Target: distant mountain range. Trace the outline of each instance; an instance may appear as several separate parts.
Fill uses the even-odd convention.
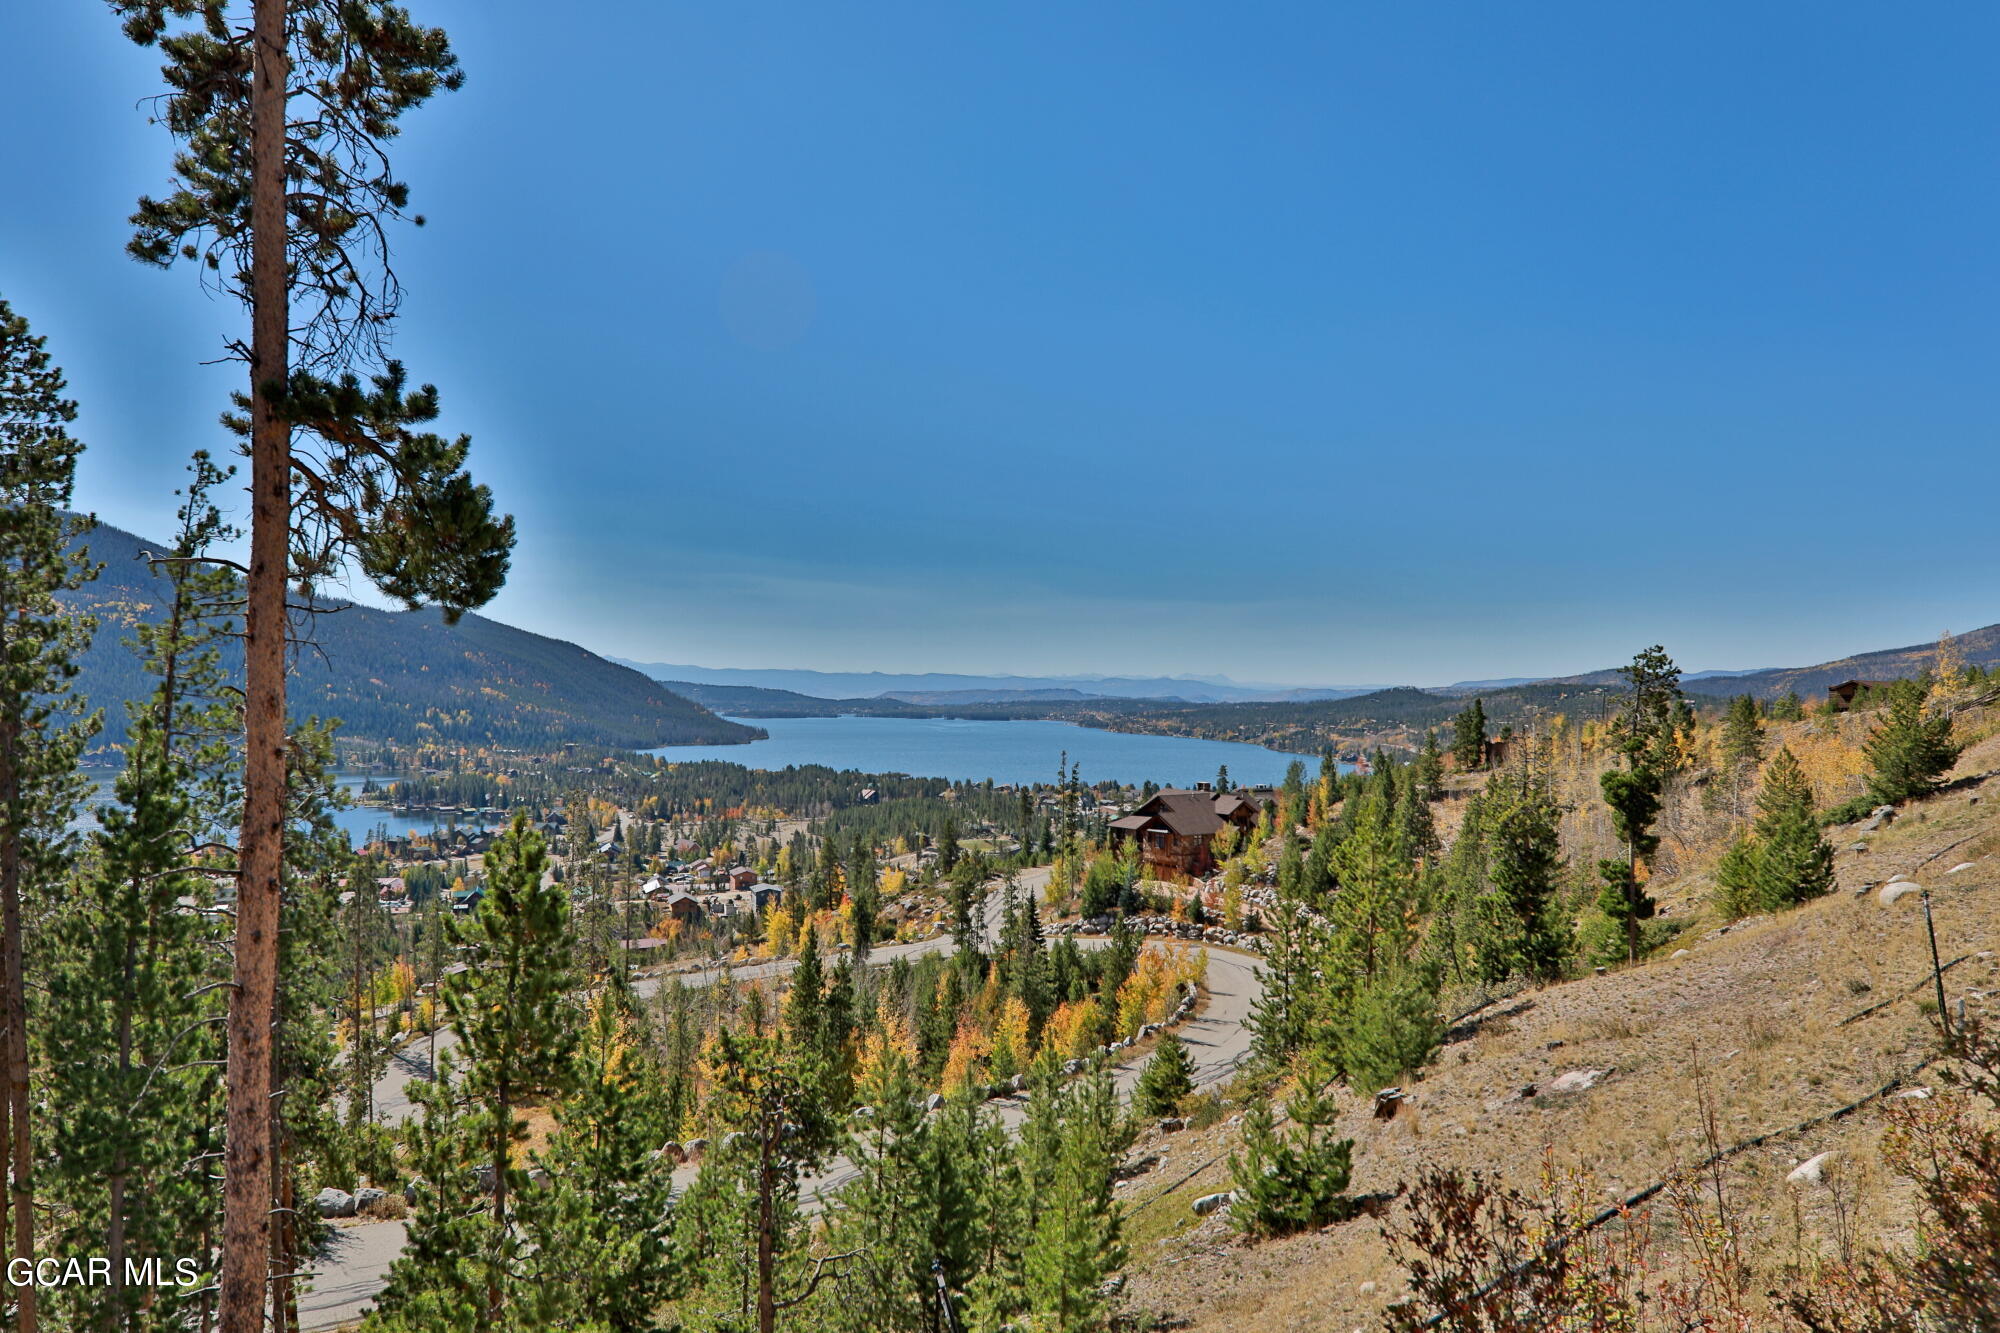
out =
[[[664,682],[780,690],[820,699],[894,698],[910,702],[944,703],[1053,701],[1059,699],[1155,699],[1196,703],[1305,701],[1343,698],[1368,693],[1383,686],[1301,687],[1245,683],[1218,676],[1123,677],[1086,674],[1048,677],[938,673],[832,672],[803,669],[712,668],[680,664],[646,663],[615,658],[610,659]]]
[[[317,648],[298,651],[290,694],[294,715],[340,716],[343,736],[408,743],[431,740],[527,747],[567,742],[616,747],[747,742],[764,736],[761,730],[725,720],[638,672],[605,660],[580,647],[470,614],[448,627],[437,611],[393,612],[329,600],[308,631]],[[101,524],[84,541],[105,570],[97,580],[70,598],[99,616],[100,626],[83,661],[77,689],[105,714],[105,744],[123,736],[124,701],[149,694],[154,685],[125,641],[133,624],[160,615],[169,590],[141,556],[165,547]]]

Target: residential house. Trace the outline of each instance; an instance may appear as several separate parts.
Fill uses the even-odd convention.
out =
[[[1852,706],[1858,696],[1864,692],[1873,691],[1885,688],[1892,682],[1885,681],[1852,679],[1828,686],[1829,702],[1836,711],[1845,711]]]
[[[1155,794],[1130,814],[1112,821],[1109,826],[1114,846],[1136,841],[1145,868],[1157,878],[1196,878],[1214,871],[1213,841],[1216,834],[1229,827],[1244,829],[1255,827],[1260,811],[1256,801],[1238,792],[1216,792],[1204,785],[1193,790],[1165,789]]]

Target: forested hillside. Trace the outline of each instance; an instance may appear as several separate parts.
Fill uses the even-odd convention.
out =
[[[470,614],[448,627],[436,611],[390,612],[331,600],[300,629],[307,642],[296,651],[291,701],[295,715],[339,716],[346,736],[411,743],[439,741],[525,746],[570,742],[629,747],[747,742],[763,732],[725,720],[629,668],[615,665],[579,647]],[[99,616],[99,628],[82,662],[79,690],[106,714],[102,743],[116,743],[123,735],[123,702],[151,688],[126,640],[135,624],[158,615],[165,589],[141,555],[163,547],[101,524],[86,539],[92,558],[105,566],[99,578],[70,599]]]

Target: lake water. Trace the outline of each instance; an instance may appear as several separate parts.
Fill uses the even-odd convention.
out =
[[[1185,786],[1214,779],[1224,764],[1233,783],[1279,784],[1291,763],[1305,757],[1309,774],[1317,771],[1317,759],[1279,752],[1248,744],[1113,732],[1048,720],[1014,721],[846,716],[842,717],[739,719],[769,731],[769,739],[743,745],[662,747],[648,752],[673,761],[720,760],[768,770],[814,763],[864,772],[1017,784],[1055,781],[1060,756],[1066,751],[1086,782],[1109,780],[1135,785],[1150,780],[1164,786]]]
[[[460,816],[454,819],[427,812],[398,811],[374,806],[350,806],[334,811],[333,822],[346,833],[352,845],[360,847],[382,828],[394,837],[414,832],[428,834],[440,828],[453,827],[470,830],[493,826],[492,822]],[[112,782],[108,779],[99,779],[86,802],[86,812],[75,824],[80,829],[96,828],[94,809],[112,797]],[[362,775],[337,775],[336,786],[354,798],[367,779]],[[377,776],[378,786],[394,780]]]

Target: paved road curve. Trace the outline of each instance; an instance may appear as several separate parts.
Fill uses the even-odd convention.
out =
[[[388,1270],[405,1242],[402,1222],[373,1222],[339,1228],[332,1253],[316,1267],[312,1289],[298,1297],[301,1328],[320,1331],[359,1319],[386,1283]],[[1248,1058],[1251,1036],[1247,1023],[1262,989],[1255,956],[1209,946],[1208,1003],[1201,1014],[1178,1028],[1194,1060],[1197,1087],[1224,1080]],[[398,1121],[410,1115],[409,1084],[429,1075],[428,1042],[418,1042],[399,1055],[375,1088],[378,1114]],[[951,937],[944,936],[871,950],[872,963],[951,950]],[[802,1183],[809,1201],[831,1194],[855,1176],[854,1168],[839,1159],[825,1172]],[[725,969],[734,980],[781,976],[795,966],[795,959],[779,959]],[[987,894],[982,933],[989,942],[997,938],[1005,897],[997,888]],[[1010,1129],[1026,1119],[1025,1101],[1008,1099],[992,1104]],[[1114,1075],[1121,1094],[1129,1094],[1145,1061],[1135,1058],[1119,1066]],[[1042,892],[1051,872],[1043,868],[1024,871],[1019,880],[1023,894]],[[699,987],[721,979],[725,968],[679,974],[683,984]],[[664,978],[646,978],[634,988],[648,997],[662,986]],[[698,1169],[691,1164],[675,1175],[684,1189]],[[451,1033],[440,1032],[436,1045],[441,1053],[456,1042]],[[1104,941],[1083,939],[1084,947],[1100,947]]]

